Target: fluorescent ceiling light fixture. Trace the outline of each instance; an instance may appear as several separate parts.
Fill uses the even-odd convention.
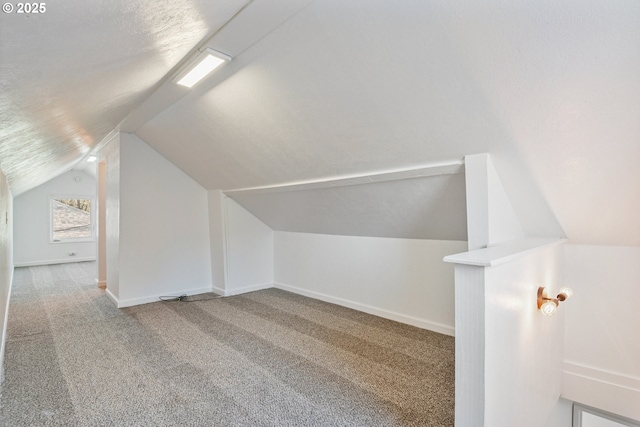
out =
[[[181,73],[178,76],[177,84],[190,88],[192,87],[217,68],[226,62],[230,61],[231,57],[214,50],[210,48],[206,48],[197,58],[194,62]]]
[[[98,158],[94,155],[91,155],[87,157],[86,161],[90,163],[92,163],[96,161],[97,159]]]

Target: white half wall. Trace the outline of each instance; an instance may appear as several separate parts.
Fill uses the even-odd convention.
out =
[[[226,283],[224,291],[225,296],[272,287],[274,279],[274,231],[233,200],[225,196],[223,200],[226,235],[225,241],[226,247]]]
[[[466,249],[466,242],[328,235],[285,232],[275,232],[275,287],[287,290],[449,335],[454,335],[454,292],[453,267],[442,262],[443,256]]]
[[[557,405],[561,390],[564,323],[564,304],[555,317],[545,317],[537,308],[537,289],[541,284],[556,291],[563,282],[563,239],[520,239],[487,248],[447,257],[445,261],[455,263],[456,306],[456,426],[518,427],[535,427],[548,426],[557,415]]]
[[[120,307],[155,301],[160,295],[191,294],[212,291],[207,191],[136,136],[132,134],[120,133],[120,175],[119,198],[120,203],[119,264],[119,288],[118,303]]]
[[[527,426],[534,427],[547,425],[550,421],[561,391],[561,376],[557,374],[562,370],[564,327],[564,305],[555,317],[545,317],[537,308],[537,290],[540,284],[557,291],[563,282],[563,253],[561,245],[553,245],[537,249],[512,262],[486,269],[485,282],[485,371],[487,376],[485,399],[486,407],[485,426]]]
[[[541,238],[524,237],[524,230],[488,154],[465,156],[466,187],[469,251],[446,257],[444,261],[455,263],[456,367],[456,426],[519,427],[549,426],[567,414],[558,402],[561,390],[564,321],[562,312],[553,318],[545,318],[537,308],[537,291],[539,286],[549,287],[553,293],[563,282],[563,239],[555,237]]]
[[[640,247],[596,246],[571,244],[565,246],[566,270],[566,284],[574,290],[574,296],[570,304],[566,304],[566,329],[563,397],[580,403],[640,421],[640,334],[638,330],[640,323],[640,311],[637,306],[640,299]]]
[[[14,203],[15,216],[14,227],[14,261],[16,266],[39,265],[94,260],[96,256],[96,241],[76,242],[61,242],[51,243],[50,238],[50,196],[87,197],[93,199],[92,214],[96,219],[96,181],[95,177],[83,171],[69,171],[15,198]]]
[[[4,375],[3,362],[6,335],[7,319],[11,287],[13,275],[13,228],[12,226],[14,218],[13,211],[13,199],[9,189],[5,175],[0,170],[0,330],[1,334],[0,341],[0,384]]]

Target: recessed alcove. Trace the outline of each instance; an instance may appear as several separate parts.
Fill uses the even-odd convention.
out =
[[[282,185],[209,193],[212,237],[212,241],[225,243],[212,246],[213,265],[224,266],[224,278],[221,274],[214,287],[227,295],[273,286],[449,335],[454,335],[454,292],[453,267],[442,262],[444,256],[467,250],[467,224],[464,162],[460,160],[392,171],[293,183]],[[215,211],[220,211],[220,218],[216,218]]]

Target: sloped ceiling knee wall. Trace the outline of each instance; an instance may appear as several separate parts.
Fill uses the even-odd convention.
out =
[[[274,230],[336,235],[463,241],[467,240],[465,185],[463,165],[452,165],[444,169],[440,166],[409,171],[380,174],[356,178],[331,180],[317,183],[249,190],[232,191],[225,193]]]

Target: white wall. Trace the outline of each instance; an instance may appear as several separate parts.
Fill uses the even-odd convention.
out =
[[[573,402],[568,400],[561,397],[555,405],[551,414],[550,423],[545,427],[572,427]]]
[[[561,390],[564,321],[562,312],[553,318],[545,318],[537,308],[537,291],[539,286],[549,287],[551,293],[563,283],[563,238],[525,238],[523,228],[488,154],[465,156],[465,161],[468,231],[470,251],[445,257],[445,261],[455,263],[456,371],[456,426],[521,427],[539,427],[566,420],[567,410],[558,403]]]
[[[284,232],[275,232],[275,286],[298,293],[450,335],[454,332],[454,308],[453,267],[442,262],[443,256],[466,250],[466,242],[325,235]]]
[[[638,330],[640,323],[640,312],[638,305],[640,298],[640,247],[572,245],[565,246],[566,268],[566,284],[574,289],[575,295],[566,306],[566,336],[563,396],[567,398],[589,406],[625,416],[640,421],[640,334]]]
[[[4,174],[0,170],[0,330],[1,334],[0,341],[0,383],[1,383],[4,371],[3,364],[8,310],[11,286],[13,275],[13,253],[12,249],[13,237],[13,229],[12,224],[14,219],[13,210],[13,200]]]
[[[133,305],[157,300],[160,295],[191,294],[211,291],[211,259],[210,254],[207,191],[146,144],[135,135],[120,133],[120,154],[119,219],[120,223],[119,242],[119,306]]]
[[[546,426],[550,421],[553,409],[560,395],[564,329],[564,304],[554,318],[541,315],[536,303],[538,286],[543,285],[557,291],[563,282],[562,246],[553,246],[539,249],[529,253],[517,260],[497,267],[487,268],[485,283],[485,307],[486,409],[485,426],[529,426],[533,427]]]
[[[564,322],[562,308],[555,317],[544,317],[537,308],[537,288],[542,285],[556,291],[563,282],[562,239],[520,239],[487,248],[447,257],[446,261],[456,263],[455,275],[456,291],[456,426],[525,427],[549,426],[558,411],[557,405],[561,390]]]
[[[98,161],[106,161],[106,232],[104,237],[106,240],[106,268],[107,294],[117,301],[119,297],[119,275],[120,221],[120,134],[116,133],[104,147],[98,152]]]
[[[483,248],[490,245],[514,239],[524,237],[524,232],[516,214],[504,189],[488,153],[465,156],[465,178],[468,240],[468,249],[473,250]]]
[[[211,257],[212,279],[212,285],[213,291],[224,296],[227,281],[226,268],[227,263],[226,258],[227,254],[226,235],[226,216],[224,205],[226,196],[219,190],[210,190],[208,194],[209,224],[209,233]]]
[[[229,197],[219,190],[210,190],[208,194],[210,244],[213,285],[213,291],[222,295],[232,295],[272,287],[274,274],[274,232],[265,224]]]
[[[72,196],[91,197],[94,201],[92,208],[92,216],[96,219],[96,181],[95,177],[82,171],[69,171],[35,188],[16,197],[14,201],[15,216],[14,229],[14,260],[16,266],[48,264],[94,260],[96,256],[96,241],[80,242],[50,242],[50,196]],[[76,256],[69,256],[73,252]]]
[[[230,198],[224,197],[224,201],[226,224],[226,253],[227,280],[225,290],[226,295],[242,293],[265,288],[272,287],[274,279],[274,231]]]
[[[224,192],[275,231],[282,231],[321,234],[437,240],[467,241],[464,165],[459,161],[414,168],[375,173],[357,176],[315,180],[308,182]]]
[[[98,224],[97,231],[98,241],[97,248],[97,267],[98,285],[102,288],[106,288],[107,282],[106,262],[107,256],[107,225],[106,207],[107,201],[107,169],[106,160],[102,160],[97,167],[97,220]]]

